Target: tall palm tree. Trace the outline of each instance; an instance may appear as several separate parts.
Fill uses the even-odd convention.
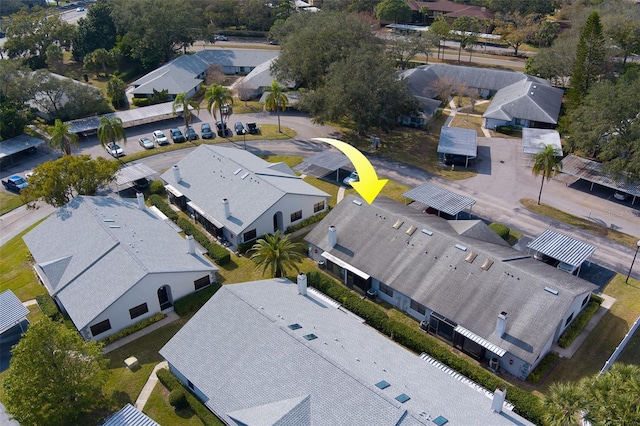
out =
[[[225,120],[224,119],[223,109],[226,105],[234,103],[233,94],[229,89],[217,84],[211,84],[205,88],[204,98],[207,102],[207,111],[218,121],[218,112],[220,116],[220,121],[224,124]]]
[[[585,407],[585,401],[582,390],[578,384],[574,383],[553,383],[550,388],[548,395],[543,404],[545,409],[544,419],[546,424],[550,426],[577,426],[579,416]]]
[[[256,263],[256,269],[262,268],[263,275],[268,270],[271,277],[282,277],[288,269],[296,269],[296,264],[302,261],[303,257],[301,253],[304,247],[299,243],[295,243],[289,240],[288,236],[280,234],[280,231],[276,231],[273,235],[267,234],[262,238],[257,240],[250,251],[252,253],[250,258]]]
[[[77,148],[78,146],[78,135],[69,131],[69,126],[61,121],[60,119],[56,119],[53,126],[47,126],[41,127],[29,126],[25,128],[25,132],[33,136],[40,138],[44,138],[48,143],[51,148],[61,151],[65,155],[71,155],[71,151],[72,145]]]
[[[279,114],[280,110],[284,111],[288,102],[288,97],[284,94],[285,90],[275,79],[271,84],[271,86],[266,90],[270,92],[267,96],[265,100],[265,106],[268,111],[276,111],[278,122],[278,132],[282,133],[280,125],[280,116]]]
[[[107,148],[108,144],[122,140],[125,144],[127,142],[126,133],[124,129],[122,120],[120,118],[113,116],[103,116],[100,121],[97,131],[97,135],[100,142],[103,147]]]
[[[177,95],[173,102],[172,106],[172,110],[175,115],[176,111],[176,108],[180,106],[182,107],[185,128],[192,124],[193,115],[191,109],[196,110],[196,113],[199,113],[200,109],[200,104],[196,101],[187,97],[187,93],[184,92]]]
[[[538,205],[540,204],[541,196],[545,179],[546,181],[550,180],[557,173],[561,171],[562,165],[559,151],[551,145],[546,145],[545,148],[534,156],[534,163],[532,169],[532,173],[535,175],[542,175],[541,185],[538,200]]]

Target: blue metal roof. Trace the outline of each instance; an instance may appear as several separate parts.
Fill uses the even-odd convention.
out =
[[[140,411],[130,404],[127,404],[119,411],[113,414],[102,426],[160,426],[159,424]]]
[[[10,289],[0,293],[0,334],[21,321],[29,312],[29,311],[20,301]]]

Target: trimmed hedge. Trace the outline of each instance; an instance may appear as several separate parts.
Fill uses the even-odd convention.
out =
[[[508,400],[515,404],[517,413],[537,424],[541,424],[543,412],[540,399],[532,393],[508,384],[490,373],[482,367],[454,354],[449,348],[445,347],[423,332],[408,326],[398,321],[389,318],[385,312],[374,303],[359,296],[344,287],[333,279],[317,271],[313,271],[308,274],[308,284],[341,303],[344,307],[365,320],[367,324],[387,335],[394,341],[417,353],[425,353],[453,369],[491,391],[501,386],[507,389]]]
[[[218,283],[213,283],[206,287],[179,299],[174,302],[174,310],[179,316],[183,316],[192,312],[199,310],[217,291],[222,286]]]
[[[163,319],[166,315],[159,313],[157,314],[142,320],[120,331],[105,338],[101,342],[107,345],[132,334],[147,327],[148,326]]]
[[[62,320],[62,315],[57,305],[53,299],[48,295],[40,295],[36,296],[36,300],[40,308],[44,315],[55,321],[59,321]]]
[[[156,194],[160,196],[165,196],[166,194],[166,190],[162,181],[158,180],[155,180],[150,183],[149,188],[148,190],[149,194]]]
[[[538,365],[530,374],[526,380],[535,384],[539,382],[542,377],[551,369],[559,358],[559,353],[552,351],[548,353]]]
[[[586,308],[584,309],[566,329],[559,339],[557,344],[562,348],[568,348],[571,344],[581,333],[591,318],[598,310],[601,304],[595,301],[590,301]]]
[[[491,229],[499,235],[502,239],[506,241],[509,237],[510,232],[510,228],[503,224],[494,222],[488,225],[490,229]]]
[[[147,201],[154,206],[159,210],[172,221],[175,222],[178,220],[178,214],[166,203],[162,197],[156,194],[153,194],[148,197]]]
[[[168,369],[159,369],[156,374],[159,380],[165,387],[171,391],[177,390],[178,389],[183,391],[187,404],[206,426],[210,425],[217,426],[223,424],[194,394],[181,383],[177,377],[172,374]]]
[[[514,133],[515,127],[513,126],[507,125],[504,125],[500,126],[496,126],[495,131],[501,133],[508,135],[510,135]]]
[[[600,296],[592,292],[590,300],[595,302],[599,304],[600,306],[604,301],[604,299]]]
[[[324,218],[330,211],[329,209],[324,212],[318,214],[304,219],[301,223],[294,225],[289,226],[285,231],[285,235],[296,231],[318,222]]]
[[[208,251],[208,255],[219,265],[224,265],[230,262],[231,258],[228,250],[214,242],[210,241],[206,234],[201,231],[190,221],[183,217],[177,219],[177,225],[186,233],[184,234],[192,235],[196,241]]]
[[[183,389],[175,389],[170,392],[168,400],[170,405],[176,409],[180,409],[185,408],[188,404]]]

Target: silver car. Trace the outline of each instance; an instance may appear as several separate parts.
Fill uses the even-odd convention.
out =
[[[160,145],[165,145],[170,144],[169,140],[163,132],[159,130],[157,130],[153,132],[153,139],[157,145],[162,146]]]

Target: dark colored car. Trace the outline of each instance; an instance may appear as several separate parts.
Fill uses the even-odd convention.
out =
[[[475,159],[470,157],[467,160],[467,156],[463,155],[444,154],[444,163],[447,165],[457,165],[464,166],[473,164]]]
[[[210,124],[204,122],[201,126],[201,135],[203,139],[211,139],[215,138],[215,134],[212,130]]]
[[[133,182],[133,186],[137,191],[142,192],[146,190],[149,187],[150,183],[149,179],[145,178],[138,179]]]
[[[234,124],[234,128],[237,135],[241,135],[245,133],[245,129],[243,124],[241,122],[237,122]]]
[[[246,122],[246,127],[249,134],[258,134],[260,133],[260,129],[259,128],[255,122],[248,122],[247,124]]]
[[[190,140],[195,140],[199,139],[199,137],[197,133],[195,131],[192,126],[187,126],[184,133],[187,140],[192,141]]]
[[[217,132],[218,136],[223,137],[229,137],[233,136],[233,134],[231,130],[227,127],[227,124],[220,121],[218,121],[217,123],[216,121]]]
[[[185,142],[185,138],[181,131],[177,128],[174,128],[170,130],[170,136],[174,143],[183,142]]]

